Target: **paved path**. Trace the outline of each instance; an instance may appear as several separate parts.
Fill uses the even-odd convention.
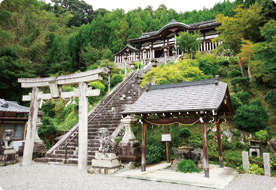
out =
[[[64,190],[84,190],[88,189],[103,190],[155,190],[206,190],[209,188],[203,188],[192,186],[155,182],[117,177],[112,175],[108,176],[92,174],[77,170],[77,166],[59,165],[52,165],[40,163],[35,163],[32,165],[23,167],[17,164],[4,167],[0,167],[0,187],[4,190]],[[242,175],[239,175],[224,189],[229,190],[268,190],[273,189],[276,185],[276,178],[246,174]]]

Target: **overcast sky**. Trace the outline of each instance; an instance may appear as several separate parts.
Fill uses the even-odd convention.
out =
[[[114,9],[121,8],[125,10],[126,12],[130,10],[138,8],[139,6],[143,9],[149,5],[151,5],[155,11],[157,9],[159,5],[164,4],[168,9],[172,8],[178,12],[182,12],[196,10],[194,9],[199,10],[205,8],[209,8],[213,7],[216,3],[221,2],[223,2],[223,0],[85,0],[86,3],[92,5],[93,9],[93,10],[97,10],[99,8],[104,8],[110,11]],[[47,4],[48,3],[52,1],[51,0],[45,0]],[[235,0],[230,0],[231,2]]]

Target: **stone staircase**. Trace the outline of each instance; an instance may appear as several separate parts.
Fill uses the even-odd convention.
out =
[[[131,73],[119,84],[88,114],[88,165],[91,165],[91,161],[99,147],[99,138],[97,134],[98,129],[103,127],[108,129],[111,135],[120,124],[120,121],[122,118],[120,113],[129,105],[134,103],[138,98],[142,92],[137,82],[140,79],[136,78],[143,72],[150,69],[146,69],[143,71],[135,71]],[[36,159],[36,161],[51,162],[58,163],[62,163],[77,164],[78,160],[78,123],[54,145],[46,154],[44,158]]]

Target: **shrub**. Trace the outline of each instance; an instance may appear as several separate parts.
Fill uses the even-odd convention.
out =
[[[183,160],[180,161],[177,166],[177,171],[185,173],[199,172],[199,171],[196,166],[194,162],[193,161],[188,159],[188,160],[183,159]]]
[[[42,120],[43,125],[39,128],[38,133],[39,137],[44,141],[47,147],[47,149],[50,149],[55,137],[58,135],[58,130],[54,125],[50,117],[46,116],[44,116]]]
[[[250,174],[263,175],[264,173],[264,169],[259,167],[257,164],[250,164],[249,167],[249,172]]]
[[[181,128],[179,131],[179,136],[183,138],[189,138],[191,135],[191,131],[190,133],[189,129],[185,128]]]
[[[220,65],[224,66],[228,66],[230,62],[229,61],[229,60],[225,58],[221,58],[219,62]]]
[[[113,76],[112,75],[111,82],[111,87],[114,87],[118,84],[123,81],[123,76],[121,74],[117,74]]]
[[[54,101],[49,101],[48,103],[42,104],[41,110],[43,113],[44,118],[46,116],[47,116],[51,118],[55,116],[54,106],[55,107]]]
[[[242,77],[242,72],[239,70],[235,69],[229,72],[229,76],[232,78],[237,77]]]
[[[92,88],[93,89],[100,89],[100,96],[90,97],[88,97],[88,100],[89,104],[92,104],[100,99],[105,93],[105,85],[103,84],[99,81],[95,82],[91,82],[90,85]]]
[[[245,130],[251,132],[259,131],[265,127],[269,118],[269,117],[265,109],[262,105],[260,101],[258,99],[253,101],[250,104],[241,106],[236,110],[236,114],[234,117],[234,121],[235,125],[239,127],[240,129]]]
[[[219,69],[219,61],[218,57],[212,54],[208,54],[202,55],[199,53],[197,53],[196,56],[196,61],[198,62],[198,66],[200,70],[202,70],[205,75],[210,75],[214,76],[218,74],[217,72]]]
[[[239,57],[235,56],[237,57],[229,57],[229,61],[231,65],[237,65],[239,61]]]
[[[91,82],[90,85],[92,88],[93,89],[100,89],[101,94],[102,96],[105,91],[105,87],[104,84],[103,84],[99,81],[95,82]]]
[[[248,104],[249,102],[249,100],[252,96],[249,92],[245,91],[242,91],[238,92],[234,95],[241,100],[242,104]]]
[[[265,96],[264,95],[264,100],[273,108],[275,109],[276,107],[276,90],[272,90],[268,92],[267,92]]]
[[[163,144],[159,144],[157,145],[148,145],[146,149],[147,149],[146,152],[147,150],[146,158],[146,162],[149,164],[158,163],[163,160],[165,155],[166,155],[165,150],[165,148],[161,145]]]
[[[271,157],[270,164],[271,162],[271,166],[273,170],[276,170],[276,155],[274,155]]]
[[[228,77],[228,72],[225,70],[227,69],[221,68],[218,70],[218,75],[221,77],[225,78]]]
[[[257,139],[265,142],[268,140],[268,132],[265,130],[261,130],[255,133]]]
[[[233,87],[233,90],[236,91],[239,89],[242,90],[247,90],[249,86],[249,77],[235,77],[231,79],[230,82]]]

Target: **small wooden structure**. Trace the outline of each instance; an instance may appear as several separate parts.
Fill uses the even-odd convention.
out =
[[[13,130],[14,132],[14,143],[13,143],[16,150],[18,151],[19,146],[21,146],[25,138],[25,128],[27,120],[28,120],[27,115],[29,113],[29,109],[30,108],[19,105],[17,102],[4,100],[5,99],[0,99],[0,144],[2,143],[2,139],[4,132],[4,130],[9,129]]]
[[[220,124],[221,122],[225,121],[225,115],[234,115],[234,110],[231,103],[227,84],[219,81],[219,76],[216,76],[216,78],[212,79],[179,83],[153,86],[150,86],[135,103],[122,112],[123,116],[133,114],[142,116],[142,155],[141,162],[142,166],[141,170],[146,171],[146,134],[148,125],[166,125],[166,126],[177,123],[185,125],[189,124],[202,124],[203,157],[204,161],[204,167],[205,177],[209,177],[208,151],[206,123],[211,123],[215,124],[217,129],[218,146],[219,154],[220,166],[223,167],[223,163],[221,139]]]
[[[32,88],[32,93],[23,97],[23,101],[31,101],[27,132],[25,145],[24,149],[22,165],[31,165],[34,143],[35,135],[37,123],[37,119],[39,103],[43,103],[43,100],[56,99],[62,98],[67,99],[79,97],[79,137],[78,144],[79,142],[78,159],[78,166],[79,170],[85,170],[87,165],[88,129],[88,115],[87,117],[88,109],[88,101],[87,97],[95,96],[99,96],[101,90],[97,89],[92,89],[88,87],[88,83],[95,81],[102,80],[102,75],[108,73],[108,68],[100,68],[94,70],[73,74],[55,77],[39,78],[21,78],[17,80],[21,85],[22,88]],[[79,84],[79,88],[71,92],[62,92],[62,85],[76,84],[77,83]],[[42,87],[47,87],[51,90],[49,94],[45,94],[39,90]]]

